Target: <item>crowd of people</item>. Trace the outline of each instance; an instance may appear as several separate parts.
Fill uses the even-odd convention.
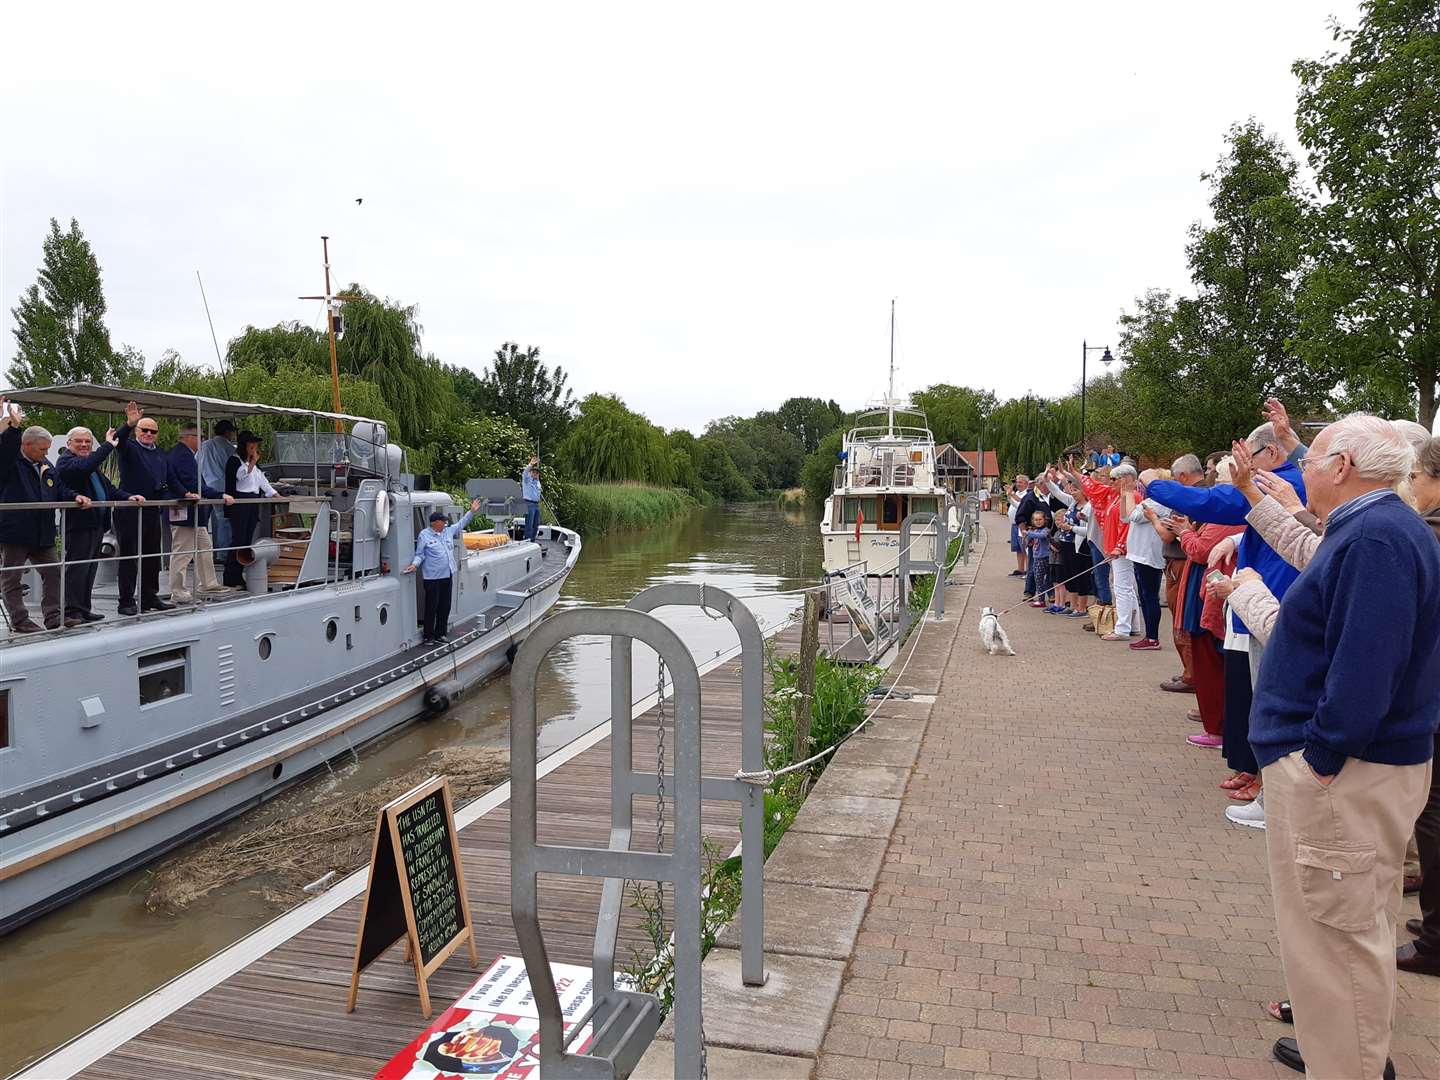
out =
[[[103,619],[92,600],[104,535],[112,530],[118,547],[118,615],[168,610],[201,597],[218,597],[244,587],[241,553],[250,546],[260,522],[260,499],[279,495],[259,467],[260,436],[221,419],[205,442],[196,423],[182,423],[174,447],[159,446],[159,424],[133,401],[127,405],[125,425],[107,430],[102,440],[84,425],[70,429],[53,465],[49,455],[54,436],[42,426],[28,424],[19,407],[0,398],[0,503],[74,503],[57,530],[55,510],[36,507],[0,512],[0,591],[11,630],[23,634],[70,628]],[[32,619],[24,597],[23,569],[34,565],[41,579],[41,624]],[[167,594],[161,592],[162,556],[169,550]],[[112,455],[118,460],[118,484],[103,468]],[[217,554],[223,555],[223,580],[217,578]],[[65,554],[63,576],[58,541],[62,536]],[[134,507],[108,507],[117,502],[134,503]]]
[[[1274,1018],[1295,1024],[1297,1038],[1276,1041],[1275,1058],[1314,1077],[1393,1076],[1388,1056],[1397,969],[1440,977],[1440,778],[1434,770],[1440,739],[1440,441],[1414,422],[1354,414],[1323,428],[1308,447],[1300,440],[1282,403],[1271,398],[1262,409],[1264,422],[1222,452],[1182,455],[1167,468],[1143,468],[1111,447],[1083,461],[1055,462],[1034,478],[1017,476],[1008,494],[1011,542],[1026,604],[1055,617],[1074,618],[1103,643],[1125,643],[1133,651],[1161,651],[1162,601],[1181,670],[1159,689],[1194,696],[1188,744],[1220,753],[1228,774],[1219,781],[1231,823],[1265,830],[1272,891],[1289,999],[1265,1006]],[[1422,917],[1405,925],[1415,939],[1395,948],[1402,892],[1418,891]]]

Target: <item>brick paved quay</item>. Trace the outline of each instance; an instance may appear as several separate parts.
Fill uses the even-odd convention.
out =
[[[1020,597],[1010,552],[1001,541],[990,544],[968,603],[959,588],[947,593],[947,605],[966,622],[951,649],[940,690],[815,1071],[819,1078],[1081,1077],[1297,1077],[1270,1059],[1271,1043],[1294,1030],[1265,1016],[1263,1001],[1284,996],[1261,833],[1225,822],[1220,755],[1188,746],[1183,737],[1199,728],[1184,717],[1194,697],[1161,692],[1157,685],[1179,669],[1166,631],[1163,653],[1131,653],[1123,644],[1098,642],[1073,622],[1023,607],[1003,620],[1019,656],[986,658],[973,631],[981,606],[1006,607]],[[1440,979],[1401,974],[1392,1055],[1400,1077],[1440,1078]],[[990,537],[1003,541],[1003,518],[986,514]],[[1404,918],[1419,914],[1413,896],[1405,902]]]

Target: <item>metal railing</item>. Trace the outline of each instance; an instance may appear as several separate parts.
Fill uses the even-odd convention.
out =
[[[146,511],[166,512],[155,528],[182,524],[168,520],[172,508],[195,509],[196,525],[181,527],[210,528],[199,524],[198,508],[240,505],[261,508],[304,502],[318,504],[328,512],[315,517],[335,521],[326,542],[333,544],[333,554],[327,554],[325,580],[312,584],[331,585],[343,579],[344,517],[350,516],[352,546],[356,516],[365,512],[363,507],[337,511],[324,495],[236,497],[230,504],[223,498],[132,500],[93,500],[84,508],[73,502],[26,502],[0,503],[0,513],[51,511],[59,513],[56,548],[59,558],[53,563],[26,563],[0,569],[0,580],[34,569],[41,579],[43,604],[44,576],[53,569],[58,571],[58,591],[62,622],[59,627],[51,627],[20,640],[36,640],[65,631],[67,572],[83,566],[135,562],[137,575],[135,595],[131,598],[143,609],[143,587],[144,560],[167,560],[178,555],[190,555],[193,559],[251,550],[257,540],[272,538],[260,531],[264,522],[256,521],[256,532],[246,543],[221,546],[195,544],[187,549],[167,546],[168,533],[161,532],[159,546],[150,551],[145,542]],[[134,511],[135,551],[74,559],[64,538],[72,532],[67,514],[111,510],[110,530],[119,542],[121,529],[129,529],[130,523],[123,515]],[[188,602],[173,606],[195,610],[203,605],[197,594],[200,573],[196,570],[196,588]],[[143,610],[134,615],[118,615],[106,619],[107,624],[144,618],[147,613]],[[280,541],[275,542],[310,545],[311,540]],[[0,614],[9,622],[9,612],[0,605]],[[156,573],[168,573],[168,560]]]

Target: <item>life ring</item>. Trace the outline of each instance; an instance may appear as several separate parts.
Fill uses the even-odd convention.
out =
[[[376,534],[378,539],[384,540],[389,532],[391,521],[389,492],[381,489],[376,495],[375,504]]]

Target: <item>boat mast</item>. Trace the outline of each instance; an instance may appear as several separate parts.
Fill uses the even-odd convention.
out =
[[[887,420],[888,434],[894,434],[894,343],[895,321],[895,299],[892,297],[890,319],[889,380],[887,398]]]
[[[331,294],[330,265],[328,257],[328,236],[322,235],[322,245],[325,287],[323,296],[301,296],[302,300],[324,300],[328,333],[333,411],[337,413],[341,412],[341,404],[335,327],[338,315],[337,301],[357,300],[361,297],[341,294],[336,296]],[[335,431],[343,434],[343,423],[338,417],[335,421]]]

